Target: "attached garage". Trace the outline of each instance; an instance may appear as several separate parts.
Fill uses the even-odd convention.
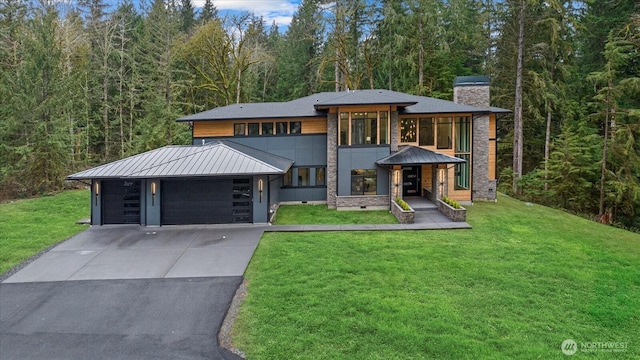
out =
[[[161,186],[162,190],[162,198],[161,221],[162,225],[209,224],[244,223],[252,223],[251,178],[239,179],[190,179],[174,180],[163,180]]]
[[[291,168],[294,161],[227,140],[218,140],[205,145],[179,146],[168,146],[100,166],[69,176],[68,180],[91,180],[92,225],[122,224],[161,225],[259,223],[267,222],[269,218],[270,194],[272,181],[279,179]]]

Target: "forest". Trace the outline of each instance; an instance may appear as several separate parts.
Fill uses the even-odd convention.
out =
[[[515,110],[499,119],[499,190],[522,199],[559,208],[599,221],[638,231],[640,227],[640,4],[635,0],[534,1],[529,0],[302,0],[286,31],[248,12],[222,16],[212,0],[197,9],[192,0],[103,1],[0,0],[0,198],[5,200],[55,192],[69,186],[64,179],[70,173],[169,144],[189,144],[191,131],[188,125],[175,123],[176,117],[238,102],[286,101],[321,91],[380,88],[451,100],[454,76],[487,74],[491,77],[492,105]]]

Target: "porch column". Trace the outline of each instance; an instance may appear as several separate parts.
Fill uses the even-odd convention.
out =
[[[390,193],[394,200],[399,197],[402,198],[403,188],[403,176],[401,166],[395,165],[390,169],[391,179],[390,186],[391,184],[391,189]]]
[[[431,200],[434,201],[440,199],[444,196],[448,196],[448,177],[449,179],[448,169],[447,165],[438,164],[437,166],[432,166],[432,187],[433,191]]]

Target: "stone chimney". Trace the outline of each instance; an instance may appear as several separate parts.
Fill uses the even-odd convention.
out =
[[[472,201],[479,200],[485,200],[496,201],[496,181],[489,179],[489,113],[475,113],[472,119],[472,162],[471,166],[472,174]],[[455,78],[453,86],[454,98],[454,102],[461,104],[469,105],[488,110],[490,106],[490,81],[488,76],[460,76]]]
[[[457,103],[474,106],[486,109],[488,109],[490,105],[490,81],[488,76],[460,76],[455,78],[453,87],[454,93],[454,97],[453,101]]]

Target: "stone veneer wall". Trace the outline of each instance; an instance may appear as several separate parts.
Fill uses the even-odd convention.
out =
[[[398,152],[399,134],[399,117],[397,111],[392,111],[390,114],[390,149],[391,153]]]
[[[472,120],[472,138],[473,142],[472,149],[472,200],[495,200],[495,185],[491,185],[492,182],[488,179],[489,157],[489,115],[475,116]],[[454,102],[478,107],[488,109],[490,105],[490,85],[462,85],[454,87]]]
[[[327,179],[327,205],[329,209],[335,209],[337,206],[336,202],[338,175],[337,161],[338,153],[337,149],[338,147],[338,128],[337,130],[338,122],[338,115],[335,113],[329,113],[327,116],[327,169],[326,173]]]
[[[367,195],[363,196],[341,196],[335,197],[336,203],[337,208],[358,208],[363,206],[372,207],[389,207],[389,195]]]

